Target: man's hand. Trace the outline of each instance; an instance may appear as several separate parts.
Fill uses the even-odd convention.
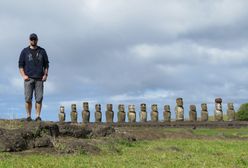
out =
[[[23,79],[26,81],[30,80],[28,76],[26,74],[25,76],[24,74]]]
[[[43,81],[45,82],[47,79],[47,75],[43,75],[42,80]]]

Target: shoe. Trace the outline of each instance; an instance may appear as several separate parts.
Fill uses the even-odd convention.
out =
[[[37,121],[41,121],[41,119],[42,118],[38,117],[34,120]]]
[[[27,117],[26,120],[26,121],[30,122],[28,121],[32,121],[32,118],[31,117]]]

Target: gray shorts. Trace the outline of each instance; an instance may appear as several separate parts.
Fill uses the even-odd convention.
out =
[[[26,102],[32,102],[33,94],[34,91],[36,103],[42,103],[43,97],[43,81],[39,79],[34,79],[30,78],[30,80],[26,81],[24,81],[24,85],[25,99]]]

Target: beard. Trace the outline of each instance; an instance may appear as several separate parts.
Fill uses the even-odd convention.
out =
[[[31,43],[31,46],[36,47],[37,45],[36,41],[35,43]]]

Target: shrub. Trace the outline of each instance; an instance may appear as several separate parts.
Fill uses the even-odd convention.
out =
[[[248,121],[248,103],[244,103],[243,105],[242,103],[237,113],[237,119],[243,121]]]

